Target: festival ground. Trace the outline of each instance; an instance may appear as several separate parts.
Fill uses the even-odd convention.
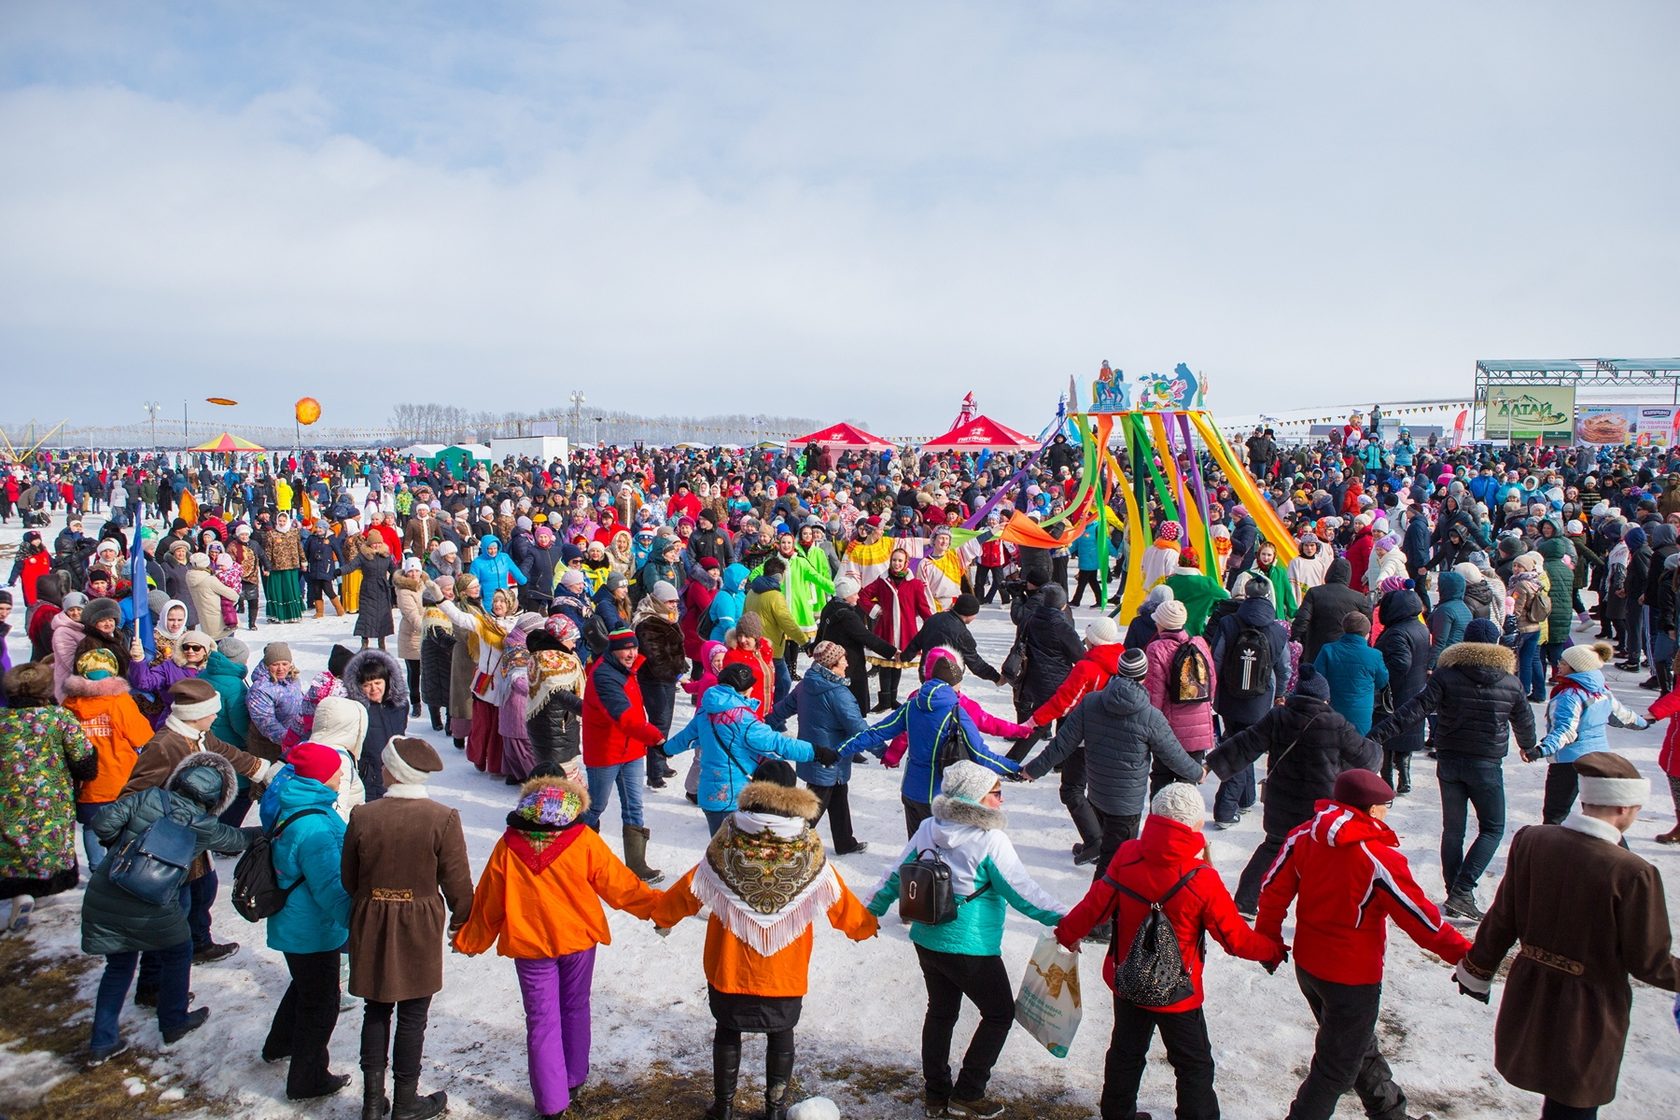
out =
[[[664,938],[633,918],[610,911],[614,941],[599,951],[594,983],[592,1084],[611,1107],[585,1116],[698,1116],[709,1088],[711,1022],[701,965],[704,922],[688,921]],[[819,923],[796,1066],[799,1095],[827,1095],[848,1120],[881,1120],[919,1115],[919,1032],[926,994],[906,930],[888,916],[877,939],[856,946]],[[226,901],[233,861],[222,861],[214,936],[244,943],[236,957],[192,971],[196,1005],[213,1009],[210,1027],[165,1050],[152,1015],[126,1009],[122,1029],[141,1051],[135,1062],[195,1097],[194,1084],[227,1101],[212,1114],[228,1118],[351,1117],[360,1108],[355,1086],[328,1102],[286,1103],[283,1065],[266,1066],[258,1055],[273,1007],[287,984],[284,963]],[[1459,996],[1447,968],[1401,935],[1390,935],[1380,1035],[1383,1048],[1416,1112],[1457,1120],[1495,1120],[1536,1114],[1538,1099],[1507,1086],[1492,1067],[1493,1009]],[[422,1085],[447,1090],[455,1120],[530,1116],[523,1015],[511,960],[447,956],[445,988],[433,1003]],[[1312,1051],[1312,1019],[1287,966],[1274,976],[1209,948],[1207,1013],[1223,1113],[1230,1120],[1268,1120],[1283,1115]],[[991,1084],[996,1096],[1016,1102],[1011,1117],[1094,1117],[1113,1011],[1089,945],[1080,969],[1086,1016],[1067,1059],[1054,1059],[1019,1028],[1011,1034]],[[1637,984],[1619,1095],[1606,1116],[1641,1120],[1671,1117],[1680,1094],[1680,1061],[1669,995]],[[1004,785],[1011,836],[1032,873],[1055,898],[1071,906],[1089,884],[1089,868],[1074,869],[1069,853],[1074,834],[1051,777],[1034,785]],[[858,833],[870,850],[835,861],[850,886],[865,893],[904,844],[898,777],[872,760],[856,769],[851,792]],[[438,746],[447,767],[430,785],[434,798],[461,810],[475,874],[502,830],[512,791],[499,780],[478,773],[423,716],[411,726]],[[1419,754],[1414,765],[1414,792],[1397,803],[1390,817],[1420,883],[1438,900],[1443,897],[1438,858],[1440,814],[1431,761]],[[705,822],[676,784],[646,794],[651,862],[673,880],[698,859],[706,839]],[[1656,756],[1664,729],[1660,724],[1641,732],[1610,729],[1611,744],[1653,778],[1653,800],[1628,837],[1633,850],[1665,870],[1680,865],[1680,853],[1651,841],[1674,822]],[[288,641],[304,674],[323,668],[332,643],[348,639],[351,620],[330,617],[239,632],[257,658],[264,640]],[[1513,753],[1504,766],[1509,805],[1506,841],[1478,891],[1484,906],[1491,900],[1512,832],[1539,819],[1544,766],[1523,764]],[[27,937],[45,956],[79,954],[80,890],[41,902]],[[81,1075],[65,1061],[32,1062],[10,1047],[0,1050],[0,1085],[10,1097]],[[1260,838],[1258,811],[1233,829],[1209,833],[1213,862],[1231,885]],[[1159,1117],[1172,1115],[1173,1077],[1157,1042],[1146,1073],[1139,1105]],[[974,627],[983,656],[998,664],[1012,638],[1006,612],[986,606]],[[1002,950],[1016,983],[1041,929],[1016,915],[1009,919]],[[334,1070],[355,1074],[360,1007],[343,1013],[332,1046]],[[763,1042],[749,1040],[740,1100],[748,1116],[758,1114]],[[1655,697],[1624,672],[1605,672],[1621,700],[1642,714]],[[993,712],[1011,714],[1006,691],[970,678],[964,687]],[[85,1031],[99,970],[82,974],[80,1024]],[[618,848],[617,805],[607,810],[602,832]],[[0,531],[0,545],[15,546],[22,533],[15,523]],[[957,1037],[966,1040],[976,1018],[966,1004]],[[28,657],[20,626],[13,633],[13,660]],[[1349,1093],[1337,1116],[1362,1114]],[[1079,630],[1095,615],[1089,607],[1076,610]],[[617,1091],[639,1083],[647,1087],[639,1099]],[[1670,919],[1680,926],[1680,906],[1670,899]],[[692,710],[679,703],[679,725]]]

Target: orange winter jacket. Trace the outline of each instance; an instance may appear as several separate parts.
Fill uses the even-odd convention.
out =
[[[765,957],[730,932],[715,914],[709,918],[702,962],[709,985],[721,992],[768,997],[801,997],[808,990],[808,970],[814,939],[811,925],[777,953]],[[842,897],[826,910],[830,924],[854,941],[866,940],[877,932],[877,921],[850,890],[835,870]],[[652,918],[663,929],[699,912],[703,906],[692,891],[693,868],[663,894]]]
[[[153,736],[153,730],[120,678],[111,678],[122,685],[122,691],[99,695],[68,696],[63,704],[80,722],[85,735],[95,748],[98,764],[96,777],[78,786],[77,799],[80,803],[105,804],[116,801],[121,795],[139,756],[140,751]]]
[[[651,917],[661,898],[626,867],[593,830],[580,822],[558,833],[540,850],[534,848],[523,833],[510,828],[493,848],[475,892],[469,921],[455,934],[454,947],[465,954],[481,954],[494,943],[500,956],[518,959],[554,958],[611,943],[611,932],[600,901],[644,919]]]

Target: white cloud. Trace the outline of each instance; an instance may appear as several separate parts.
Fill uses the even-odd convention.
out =
[[[300,389],[321,396],[334,420],[384,420],[390,399],[463,399],[502,409],[554,404],[579,385],[605,406],[706,413],[752,400],[768,412],[866,416],[880,431],[927,432],[944,425],[967,388],[1004,421],[1035,429],[1072,373],[1084,380],[1103,357],[1134,373],[1187,361],[1211,375],[1215,407],[1249,413],[1275,402],[1463,393],[1476,356],[1672,352],[1674,96],[1662,55],[1677,26],[1671,7],[1411,9],[1393,13],[1287,4],[1140,14],[1108,5],[1036,7],[553,9],[509,26],[457,27],[441,17],[300,23],[227,11],[203,25],[113,29],[74,10],[32,17],[0,60],[0,138],[14,157],[0,176],[0,341],[17,412],[128,419],[141,395],[202,396],[237,382],[256,409],[282,410]]]

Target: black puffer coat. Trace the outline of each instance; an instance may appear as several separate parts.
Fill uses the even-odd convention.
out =
[[[346,665],[343,677],[346,695],[363,706],[369,715],[358,766],[366,791],[366,800],[371,802],[385,795],[382,755],[385,746],[392,737],[406,735],[410,702],[405,670],[395,658],[385,651],[370,647],[355,654]],[[374,703],[369,700],[359,678],[369,664],[382,663],[389,677],[382,702]]]
[[[1203,778],[1202,766],[1185,752],[1162,712],[1150,705],[1148,693],[1135,681],[1116,676],[1101,691],[1086,697],[1061,720],[1056,735],[1042,752],[1021,769],[1030,778],[1041,778],[1082,744],[1086,747],[1088,794],[1091,804],[1106,814],[1141,815],[1146,808],[1152,760],[1156,760],[1182,780],[1195,783]]]
[[[1412,590],[1404,589],[1386,594],[1377,609],[1384,628],[1374,646],[1382,656],[1389,675],[1389,687],[1396,711],[1423,692],[1429,678],[1431,647],[1429,629],[1417,618],[1423,607],[1420,597]],[[1421,722],[1409,730],[1393,736],[1382,745],[1391,752],[1408,753],[1420,750],[1424,747],[1424,728]],[[1485,583],[1474,586],[1487,588]]]
[[[1030,605],[1021,614],[1019,633],[1025,658],[1017,700],[1017,711],[1032,712],[1054,694],[1087,650],[1063,610],[1067,600],[1066,593],[1059,585],[1050,584],[1033,593]]]
[[[577,759],[581,753],[581,725],[582,697],[552,680],[542,680],[532,692],[527,707],[526,728],[537,763],[565,764]]]
[[[421,646],[421,661],[420,690],[423,703],[431,707],[444,708],[449,707],[451,663],[455,642],[452,626],[427,624]]]
[[[1243,598],[1235,610],[1215,620],[1204,636],[1209,645],[1217,675],[1214,707],[1228,729],[1238,729],[1249,726],[1261,719],[1284,693],[1289,672],[1288,641],[1284,628],[1278,624],[1276,612],[1269,598]],[[1259,696],[1241,697],[1233,695],[1240,678],[1237,672],[1225,669],[1229,647],[1244,630],[1250,628],[1260,630],[1265,636],[1271,653],[1272,683]]]
[[[1380,763],[1380,750],[1325,701],[1295,693],[1251,727],[1226,739],[1204,759],[1214,774],[1225,780],[1265,755],[1268,759],[1262,823],[1267,834],[1280,837],[1311,818],[1317,801],[1330,797],[1337,777],[1345,770],[1359,768],[1375,770]]]
[[[1326,572],[1326,583],[1307,590],[1292,624],[1292,636],[1302,643],[1301,665],[1311,665],[1322,647],[1339,639],[1344,635],[1343,620],[1348,613],[1358,611],[1371,618],[1372,610],[1368,596],[1350,588],[1351,566],[1343,557],[1331,562]]]
[[[104,810],[94,823],[95,834],[114,852],[145,833],[151,825],[169,813],[190,826],[195,836],[195,859],[208,851],[243,851],[249,844],[248,833],[221,823],[215,818],[231,803],[237,791],[237,776],[231,763],[213,751],[197,751],[183,758],[163,785],[124,795]],[[98,954],[165,949],[190,939],[186,912],[173,902],[160,907],[147,904],[108,879],[113,860],[107,859],[94,873],[85,892],[82,916],[82,946],[85,953]]]
[[[1400,707],[1394,715],[1372,729],[1371,738],[1380,743],[1400,735],[1430,714],[1436,715],[1435,747],[1438,752],[1498,759],[1508,754],[1510,734],[1515,729],[1519,747],[1526,750],[1536,743],[1534,716],[1517,677],[1515,652],[1501,645],[1462,641],[1443,652],[1425,688],[1416,698]]]
[[[371,552],[364,543],[364,551],[355,564],[363,576],[358,595],[358,611],[353,633],[357,638],[382,639],[394,634],[393,612],[395,608],[394,572],[392,559],[387,551]]]

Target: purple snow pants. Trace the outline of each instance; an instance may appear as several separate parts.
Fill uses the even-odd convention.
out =
[[[572,1092],[586,1082],[591,1038],[590,1003],[595,948],[550,959],[523,959],[515,961],[526,1016],[529,1072],[537,1112],[544,1116],[568,1110]]]

